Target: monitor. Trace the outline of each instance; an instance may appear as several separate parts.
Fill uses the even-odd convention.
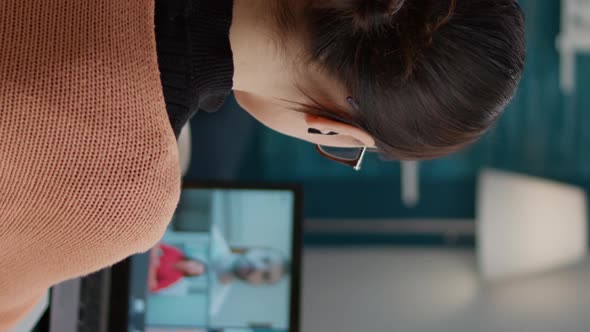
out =
[[[255,332],[261,331],[297,332],[299,327],[299,311],[301,256],[301,190],[295,186],[279,186],[202,185],[184,184],[177,210],[161,241],[146,253],[134,256],[112,269],[109,327],[112,331],[181,332]]]

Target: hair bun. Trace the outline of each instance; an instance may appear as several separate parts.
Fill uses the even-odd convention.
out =
[[[361,28],[367,29],[371,27],[379,26],[391,20],[392,16],[396,14],[403,6],[406,0],[357,0],[356,3],[353,16],[356,24]]]

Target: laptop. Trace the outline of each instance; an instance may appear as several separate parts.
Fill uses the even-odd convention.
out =
[[[162,240],[147,253],[134,256],[115,266],[111,272],[108,317],[108,331],[142,332],[151,332],[299,332],[301,263],[302,194],[299,187],[290,185],[250,186],[231,184],[184,184],[178,208]]]

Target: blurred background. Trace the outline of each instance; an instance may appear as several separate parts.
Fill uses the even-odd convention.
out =
[[[520,0],[527,16],[528,57],[525,73],[517,95],[495,128],[478,143],[461,152],[442,159],[415,163],[383,162],[376,156],[369,155],[360,173],[319,157],[311,145],[277,134],[258,124],[230,98],[222,110],[214,114],[200,113],[192,121],[192,160],[186,178],[190,180],[216,180],[258,182],[295,182],[303,184],[305,200],[305,265],[303,300],[303,331],[590,331],[590,268],[585,261],[587,242],[587,192],[590,186],[590,64],[590,0]]]

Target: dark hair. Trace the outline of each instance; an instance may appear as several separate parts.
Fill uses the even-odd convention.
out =
[[[302,111],[313,113],[321,113],[362,128],[373,136],[382,155],[389,159],[428,159],[451,153],[475,141],[493,125],[514,94],[523,71],[525,54],[524,15],[516,0],[306,0],[302,26],[308,37],[306,41],[310,62],[317,64],[346,88],[358,105],[359,112],[341,112],[312,100]],[[282,14],[278,15],[282,31],[291,31],[294,20],[288,13],[289,6],[283,6]]]

